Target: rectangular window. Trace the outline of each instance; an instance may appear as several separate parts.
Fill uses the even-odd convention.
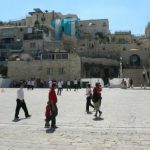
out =
[[[50,60],[54,60],[54,54],[43,54],[43,59]]]
[[[68,54],[62,54],[62,59],[68,59]]]
[[[53,75],[53,68],[47,68],[47,75]]]
[[[36,46],[35,42],[31,42],[33,43],[30,43],[30,48],[35,48]]]
[[[47,55],[43,54],[42,53],[42,58],[45,59],[47,59]]]
[[[56,59],[61,59],[61,54],[56,54]]]
[[[51,56],[52,60],[56,59],[55,58],[55,55],[53,53]]]
[[[58,68],[58,73],[59,75],[64,74],[64,68]]]
[[[52,59],[52,55],[50,54],[48,55],[47,55],[49,60],[51,60]]]

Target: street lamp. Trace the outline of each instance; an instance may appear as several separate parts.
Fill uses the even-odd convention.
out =
[[[120,57],[120,78],[124,77],[123,76],[122,63],[122,57]]]

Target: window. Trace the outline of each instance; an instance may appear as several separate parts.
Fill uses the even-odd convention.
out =
[[[49,60],[54,60],[54,54],[43,54],[43,58]]]
[[[45,54],[47,55],[47,59],[51,60],[52,59],[52,55],[50,54]]]
[[[43,55],[43,59],[52,60],[57,60],[64,59],[68,59],[68,53],[61,53],[57,54],[59,53],[55,54],[53,53],[49,54],[45,53]]]
[[[50,53],[48,56],[47,54],[47,59],[51,60],[52,59],[52,55]]]
[[[103,27],[106,27],[107,25],[105,21],[103,24]]]
[[[43,22],[47,19],[44,17],[45,16],[41,17],[41,21]]]
[[[68,54],[62,54],[62,59],[68,59]]]
[[[127,50],[125,49],[127,48],[123,47],[123,51]]]
[[[61,59],[61,54],[56,54],[56,59]]]
[[[47,68],[47,75],[53,75],[53,68]]]
[[[130,65],[132,65],[139,66],[140,64],[140,56],[136,55],[138,54],[134,54],[130,56]]]
[[[36,46],[35,42],[31,42],[33,43],[30,43],[30,48],[35,48]]]
[[[24,31],[22,30],[24,29],[20,28],[20,32]]]
[[[55,55],[53,53],[51,56],[52,60],[56,59],[55,58]]]
[[[58,68],[58,73],[59,75],[64,74],[64,68]]]

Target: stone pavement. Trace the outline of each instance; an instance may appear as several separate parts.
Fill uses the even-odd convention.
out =
[[[44,113],[48,95],[48,89],[38,89],[27,91],[25,88],[25,98],[29,112],[33,116],[29,119],[25,119],[24,114],[22,110],[20,110],[20,119],[17,123],[13,121],[16,103],[15,101],[16,97],[16,89],[5,89],[5,91],[0,93],[0,150],[150,150],[150,90],[134,89],[129,89],[125,90],[121,89],[109,89],[104,88],[102,94],[103,97],[102,102],[102,108],[103,113],[100,119],[95,119],[93,110],[91,107],[91,114],[86,114],[85,111],[86,96],[85,95],[85,89],[81,89],[77,91],[68,91],[68,92],[64,89],[61,96],[58,96],[58,102],[59,114],[57,118],[57,124],[58,128],[54,130],[44,128]]]

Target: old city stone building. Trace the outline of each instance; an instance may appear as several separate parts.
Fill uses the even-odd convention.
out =
[[[48,81],[49,79],[58,80],[62,79],[65,80],[71,80],[72,78],[73,77],[79,79],[81,74],[81,64],[80,57],[75,53],[58,52],[60,53],[55,52],[57,53],[49,53],[49,60],[47,57],[47,60],[44,55],[43,58],[45,58],[46,59],[41,60],[35,60],[32,58],[30,59],[26,59],[30,57],[28,56],[23,54],[21,54],[17,57],[22,59],[20,61],[20,59],[16,61],[8,61],[8,75],[11,75],[11,79],[16,80],[25,80],[33,78],[40,79],[44,81]]]
[[[14,21],[0,28],[0,52],[1,60],[7,60],[4,62],[8,62],[8,75],[11,79],[18,80],[32,78],[39,78],[47,80],[48,78],[68,80],[67,79],[73,80],[75,78],[89,78],[94,77],[103,78],[106,85],[109,78],[114,78],[120,76],[134,79],[136,85],[140,85],[142,81],[142,74],[143,68],[149,71],[150,63],[150,25],[149,22],[145,30],[145,34],[141,36],[132,35],[131,31],[116,31],[115,33],[111,33],[109,29],[109,23],[108,19],[86,20],[81,20],[75,15],[62,15],[61,13],[51,12],[44,12],[39,9],[35,9],[35,11],[28,14],[31,14],[24,19],[18,21]],[[120,69],[123,68],[121,75],[120,73]]]

